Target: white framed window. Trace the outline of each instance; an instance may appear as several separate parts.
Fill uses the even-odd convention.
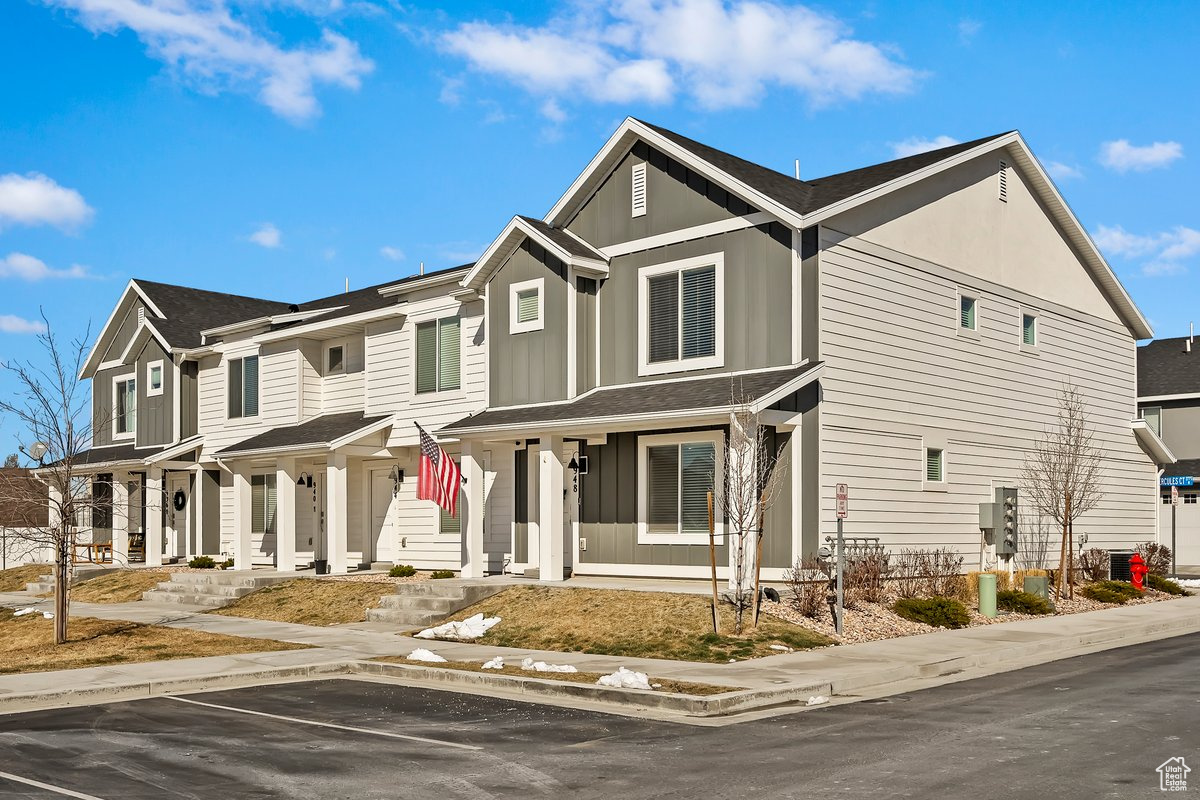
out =
[[[647,212],[647,166],[645,162],[632,164],[631,173],[631,217],[637,217],[644,216]]]
[[[639,376],[723,366],[724,322],[723,287],[724,253],[716,253],[642,268],[638,272],[638,356]]]
[[[1023,312],[1021,316],[1021,344],[1023,348],[1036,348],[1039,343],[1039,321],[1037,315],[1027,312]]]
[[[963,331],[970,331],[974,332],[978,330],[978,298],[972,295],[960,292],[959,295],[959,329]]]
[[[645,436],[638,438],[638,542],[653,544],[703,544],[708,542],[708,516],[707,497],[720,483],[724,443],[723,433],[719,431],[701,431],[692,433]],[[715,535],[723,535],[723,524],[715,520]]]
[[[461,319],[456,316],[420,322],[415,327],[415,347],[416,365],[414,390],[416,394],[429,394],[461,389]]]
[[[231,359],[228,363],[228,419],[255,417],[259,414],[259,355],[248,355],[240,358]]]
[[[1158,436],[1162,437],[1162,408],[1157,406],[1143,407],[1141,415],[1150,428]]]
[[[324,375],[328,376],[335,375],[340,375],[346,373],[346,366],[347,344],[343,341],[333,342],[325,346]]]
[[[944,484],[946,480],[946,454],[944,448],[926,447],[925,451],[924,466],[924,483],[929,484]]]
[[[1197,499],[1198,497],[1196,492],[1184,492],[1183,495],[1183,504],[1197,504]]]
[[[146,366],[146,392],[147,396],[159,396],[163,394],[164,380],[164,360],[157,360],[148,363]]]
[[[277,492],[276,475],[272,473],[251,475],[251,532],[255,534],[276,534]]]
[[[112,397],[113,439],[130,438],[135,437],[137,418],[137,400],[136,373],[113,377]]]
[[[516,334],[544,329],[544,277],[510,284],[510,305],[509,310],[510,334]]]

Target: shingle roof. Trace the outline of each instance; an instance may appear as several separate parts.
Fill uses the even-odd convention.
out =
[[[603,261],[607,261],[604,254],[570,234],[566,230],[552,226],[542,220],[524,216],[520,218],[570,254],[575,256]]]
[[[1200,393],[1200,343],[1194,343],[1190,353],[1186,347],[1187,337],[1154,340],[1137,349],[1138,397]]]
[[[191,348],[201,345],[201,331],[259,317],[288,312],[288,303],[168,284],[135,278],[137,284],[167,318],[163,319],[150,318],[151,323],[166,338],[172,347]]]
[[[730,407],[733,392],[752,401],[763,397],[819,366],[820,361],[785,369],[767,370],[733,376],[727,374],[598,389],[571,402],[514,408],[488,410],[444,426],[441,431],[448,433],[484,428],[581,421],[603,418],[644,416],[648,412],[682,413]]]
[[[317,447],[327,446],[336,440],[386,419],[388,415],[365,416],[361,411],[321,415],[298,425],[274,428],[223,449],[216,455],[223,456],[254,451],[309,446]]]
[[[1003,136],[1006,132],[862,168],[810,180],[801,180],[730,154],[639,119],[639,122],[738,180],[801,215],[807,215],[833,204]]]
[[[1183,459],[1171,464],[1164,465],[1164,469],[1162,477],[1177,477],[1181,476],[1200,477],[1200,459]]]
[[[131,443],[115,445],[95,447],[79,452],[73,460],[73,467],[79,468],[97,466],[116,462],[141,461],[163,451],[165,447],[157,447],[139,448]],[[45,464],[50,467],[62,461]]]

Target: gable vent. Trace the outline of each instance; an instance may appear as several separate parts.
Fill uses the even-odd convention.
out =
[[[1008,165],[1006,161],[1002,160],[999,162],[998,177],[998,199],[1003,202],[1007,202],[1007,179]]]
[[[145,306],[139,306],[137,320],[138,318],[138,324],[141,325],[145,323]]]
[[[645,216],[647,207],[647,182],[646,163],[633,164],[632,173],[632,217]]]

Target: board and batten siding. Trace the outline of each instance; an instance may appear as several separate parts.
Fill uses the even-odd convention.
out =
[[[162,347],[157,339],[149,338],[131,368],[136,370],[137,392],[137,425],[136,438],[138,446],[161,446],[170,444],[175,441],[175,408],[176,381],[172,358]],[[156,361],[162,364],[162,394],[149,396],[148,365]]]
[[[1056,420],[1057,395],[1066,379],[1082,391],[1098,447],[1104,452],[1104,499],[1077,523],[1076,534],[1087,533],[1089,547],[1123,547],[1155,538],[1156,467],[1138,445],[1130,427],[1136,390],[1135,343],[1130,333],[1117,324],[1024,295],[984,280],[831,231],[823,231],[820,261],[821,358],[826,365],[821,381],[821,534],[835,531],[834,484],[850,484],[849,536],[879,536],[887,547],[954,547],[964,555],[969,569],[979,563],[978,503],[991,500],[994,486],[1018,484],[1025,454]],[[945,449],[945,487],[927,488],[923,479],[925,447]],[[977,335],[959,332],[959,290],[977,296]],[[1021,344],[1021,313],[1038,315],[1038,347],[1029,350]],[[1023,513],[1021,522],[1028,536],[1032,521]]]

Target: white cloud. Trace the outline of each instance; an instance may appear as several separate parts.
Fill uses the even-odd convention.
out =
[[[50,224],[66,230],[87,222],[93,216],[93,210],[77,190],[63,187],[47,176],[37,173],[22,175],[11,173],[0,176],[0,223],[29,225]]]
[[[969,44],[979,32],[982,28],[982,24],[980,21],[971,19],[961,19],[957,26],[961,44]]]
[[[1048,173],[1054,178],[1060,180],[1074,179],[1083,177],[1082,171],[1077,167],[1056,161],[1050,161],[1045,163],[1045,167]]]
[[[145,45],[150,56],[166,63],[176,75],[205,92],[256,89],[258,99],[278,115],[297,122],[314,117],[321,111],[314,94],[315,86],[328,84],[357,90],[363,76],[372,71],[374,63],[360,54],[357,44],[325,28],[317,45],[290,47],[275,43],[278,37],[268,31],[259,31],[232,13],[226,0],[44,0],[51,5],[75,11],[81,23],[94,32],[116,33],[124,29],[132,30]],[[306,4],[299,3],[297,11],[310,11]]]
[[[380,248],[380,254],[385,258],[392,261],[401,261],[405,259],[406,255],[401,249],[391,246],[384,246]]]
[[[76,264],[66,269],[53,269],[49,267],[41,260],[29,255],[17,252],[13,252],[6,257],[0,260],[0,278],[11,277],[19,278],[28,281],[38,281],[49,278],[82,278],[89,277],[86,267]]]
[[[1118,172],[1143,171],[1164,167],[1183,156],[1182,144],[1173,141],[1163,142],[1155,142],[1149,145],[1141,146],[1132,145],[1126,138],[1102,143],[1099,158],[1101,165]]]
[[[901,158],[926,152],[958,144],[959,140],[946,135],[941,135],[931,138],[911,137],[903,141],[889,143],[895,158]]]
[[[272,249],[280,247],[282,243],[282,235],[280,230],[276,226],[271,223],[266,223],[248,237],[250,241],[263,247]]]
[[[462,24],[439,37],[442,49],[466,59],[475,70],[507,80],[540,99],[558,101],[542,107],[544,113],[562,112],[561,102],[667,103],[684,94],[710,110],[755,105],[769,88],[778,86],[805,94],[815,106],[874,93],[901,93],[911,90],[920,75],[900,62],[894,48],[853,38],[851,29],[837,17],[802,6],[767,0],[618,0],[608,5],[575,4],[571,15],[555,17],[540,27],[474,21]]]
[[[1186,226],[1177,226],[1167,231],[1147,235],[1130,233],[1120,226],[1102,226],[1097,229],[1093,238],[1100,249],[1109,254],[1131,259],[1145,259],[1140,270],[1147,276],[1179,275],[1187,272],[1187,260],[1200,254],[1200,231]]]
[[[4,333],[27,334],[37,334],[44,333],[46,329],[45,323],[41,321],[28,320],[14,315],[0,315],[0,332]]]

